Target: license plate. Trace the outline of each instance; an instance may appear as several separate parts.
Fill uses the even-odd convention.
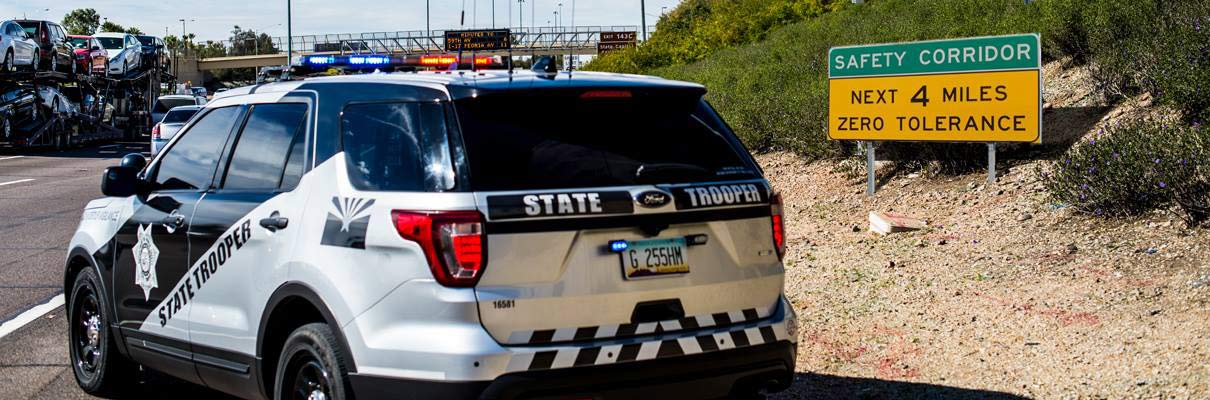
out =
[[[629,280],[665,275],[689,273],[689,267],[687,258],[686,243],[685,238],[674,238],[672,239],[664,239],[646,240],[629,242],[627,250],[621,252],[621,262],[625,278]]]

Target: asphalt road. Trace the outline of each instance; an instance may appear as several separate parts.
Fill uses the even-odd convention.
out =
[[[115,165],[124,154],[148,151],[146,143],[120,143],[63,152],[20,153],[0,152],[0,324],[9,320],[38,305],[46,303],[63,291],[63,264],[67,245],[79,221],[83,208],[88,201],[100,197],[100,177],[105,167]],[[76,385],[69,365],[66,324],[63,307],[59,306],[0,339],[0,395],[0,399],[90,399]],[[200,387],[153,374],[145,374],[140,392],[134,398],[172,398],[176,400],[194,398],[221,399],[226,397]]]

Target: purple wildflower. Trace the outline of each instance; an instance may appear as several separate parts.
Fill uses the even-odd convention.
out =
[[[1162,161],[1158,158],[1157,157],[1154,161],[1155,164],[1160,164],[1161,162]]]
[[[1162,181],[1160,182],[1159,183],[1159,187],[1162,188],[1166,188],[1166,183]]]

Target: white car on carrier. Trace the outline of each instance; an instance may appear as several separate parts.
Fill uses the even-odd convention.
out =
[[[747,151],[703,98],[703,86],[654,78],[592,73],[535,74],[498,72],[374,74],[284,82],[226,91],[209,103],[150,162],[135,153],[104,173],[103,198],[89,203],[70,245],[65,274],[72,366],[79,385],[91,394],[108,394],[127,389],[136,364],[248,399],[503,398],[559,397],[588,398],[713,398],[782,390],[793,381],[797,339],[795,314],[783,295],[784,232],[780,201]]]

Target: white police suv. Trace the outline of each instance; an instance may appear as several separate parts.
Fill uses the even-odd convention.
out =
[[[72,364],[78,384],[91,394],[113,394],[127,388],[138,365],[248,399],[645,398],[738,397],[787,388],[794,374],[796,342],[795,314],[782,295],[784,234],[780,202],[752,158],[703,97],[703,86],[653,78],[593,73],[555,74],[498,71],[376,74],[284,82],[227,91],[211,102],[151,161],[133,154],[105,172],[101,189],[107,197],[89,203],[69,247],[65,273]]]

